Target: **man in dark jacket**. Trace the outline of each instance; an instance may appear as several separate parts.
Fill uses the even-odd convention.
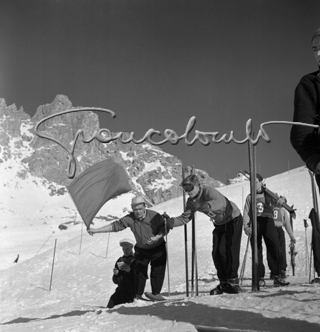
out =
[[[320,83],[319,70],[317,71],[303,76],[296,88],[294,99],[294,122],[301,122],[309,124],[320,124]],[[320,141],[319,130],[311,127],[296,125],[292,126],[290,139],[292,145],[310,170],[316,174],[316,179],[319,189],[320,187]],[[319,68],[320,66],[320,27],[313,35],[311,41],[312,49]]]
[[[224,293],[238,293],[240,289],[238,276],[239,260],[242,231],[242,226],[243,222],[241,213],[236,204],[230,201],[218,191],[212,187],[202,185],[196,175],[189,175],[182,181],[181,185],[185,192],[189,195],[184,212],[178,217],[168,219],[168,224],[170,228],[184,225],[192,219],[196,211],[200,211],[208,216],[214,224],[213,237],[212,257],[215,265],[220,283],[218,286],[210,291],[210,295],[216,295]]]
[[[120,245],[123,251],[123,255],[116,261],[115,266],[113,270],[113,274],[112,281],[118,285],[114,293],[110,298],[107,307],[112,308],[116,305],[133,302],[135,297],[134,278],[134,255],[133,250],[134,242],[130,239],[124,239],[120,241]]]

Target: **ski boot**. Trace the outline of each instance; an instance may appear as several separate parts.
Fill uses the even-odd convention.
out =
[[[274,281],[273,286],[275,287],[288,286],[291,284],[284,279],[286,278],[282,278],[281,276],[276,276],[274,277]]]
[[[228,282],[226,281],[220,281],[220,284],[219,284],[214,288],[211,290],[210,291],[210,295],[221,295],[224,291],[224,290],[228,284]]]
[[[224,287],[224,292],[230,294],[238,294],[241,290],[239,283],[239,278],[231,278],[233,279],[229,279],[227,284],[225,288]]]
[[[263,277],[259,278],[259,287],[266,287],[266,283]]]

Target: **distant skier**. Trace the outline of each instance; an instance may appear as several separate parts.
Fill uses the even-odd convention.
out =
[[[146,209],[146,204],[143,196],[137,196],[132,199],[132,212],[106,226],[96,229],[89,229],[87,230],[90,235],[98,233],[118,232],[124,230],[129,227],[135,236],[136,244],[134,249],[135,253],[135,284],[136,298],[141,299],[144,292],[146,281],[148,278],[148,266],[151,265],[151,272],[150,274],[152,294],[156,296],[160,294],[164,282],[167,257],[165,242],[164,238],[165,234],[165,225],[164,218],[158,213],[152,210]]]
[[[274,220],[278,237],[280,247],[282,254],[283,252],[282,259],[281,270],[280,274],[282,278],[286,278],[286,270],[287,266],[286,253],[286,245],[285,234],[282,227],[284,227],[291,240],[290,247],[295,245],[296,241],[290,223],[290,217],[288,213],[285,208],[281,207],[275,207],[273,212]],[[267,251],[267,258],[268,264],[270,271],[274,271],[277,269],[272,265],[274,265],[274,261],[269,251]],[[275,278],[272,272],[270,274],[270,278],[273,279]]]
[[[239,259],[242,231],[242,226],[243,222],[241,213],[236,204],[230,201],[218,191],[212,187],[202,185],[196,175],[189,175],[182,181],[181,185],[185,192],[189,195],[184,212],[179,217],[169,218],[168,221],[169,228],[185,225],[191,220],[197,211],[204,213],[211,219],[215,227],[212,233],[213,237],[212,256],[214,264],[217,270],[217,274],[220,282],[219,285],[210,291],[210,295],[218,295],[224,293],[229,293],[234,294],[240,291],[238,275]]]
[[[14,261],[14,263],[18,263],[19,257],[19,253]]]
[[[268,251],[270,254],[270,259],[273,261],[271,265],[273,270],[271,271],[274,276],[274,286],[276,287],[289,285],[281,275],[282,253],[280,247],[275,224],[273,218],[273,211],[275,207],[279,207],[286,202],[285,198],[281,197],[276,201],[264,191],[264,179],[260,174],[256,174],[256,188],[257,230],[258,261],[259,286],[264,287],[265,283],[264,279],[265,275],[265,267],[263,263],[262,238],[263,237]],[[251,236],[252,231],[251,226],[252,222],[251,207],[251,194],[249,194],[246,199],[246,200],[243,212],[243,219],[244,231],[247,236]],[[253,246],[253,238],[251,237],[251,246]]]
[[[113,274],[112,281],[119,286],[116,289],[114,294],[111,296],[107,306],[108,308],[112,308],[116,305],[133,302],[135,297],[134,278],[134,255],[133,250],[134,242],[129,239],[124,239],[120,241],[120,245],[123,251],[123,255],[116,261],[115,266],[113,270]]]

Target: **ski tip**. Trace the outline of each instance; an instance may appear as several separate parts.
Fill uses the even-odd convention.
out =
[[[155,295],[149,292],[146,292],[144,293],[147,298],[153,301],[166,301],[166,297],[165,299],[162,295],[159,294]]]

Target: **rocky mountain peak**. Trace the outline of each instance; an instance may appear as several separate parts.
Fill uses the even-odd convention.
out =
[[[68,178],[67,171],[68,153],[61,146],[50,140],[37,136],[34,131],[35,126],[41,119],[67,110],[74,107],[68,97],[60,94],[55,97],[52,103],[43,105],[38,107],[32,119],[24,112],[23,108],[17,109],[16,105],[7,106],[4,99],[0,99],[0,137],[1,159],[3,163],[14,157],[23,165],[24,175],[29,174],[63,186],[68,185],[72,180]],[[80,138],[76,144],[74,154],[77,164],[76,176],[92,165],[107,158],[111,157],[124,166],[130,175],[132,188],[146,196],[153,205],[181,195],[181,161],[176,157],[163,151],[160,147],[144,143],[139,145],[132,143],[124,144],[118,141],[113,141],[109,143],[102,143],[95,139],[88,143],[84,143]],[[100,128],[98,115],[90,111],[83,112],[79,111],[60,115],[50,118],[40,125],[38,129],[39,132],[58,140],[70,151],[72,143],[78,130],[82,129],[85,137],[91,137],[95,131]],[[223,185],[218,181],[212,180],[205,171],[195,170],[202,182],[216,186]],[[186,175],[190,172],[191,168],[186,167]]]

